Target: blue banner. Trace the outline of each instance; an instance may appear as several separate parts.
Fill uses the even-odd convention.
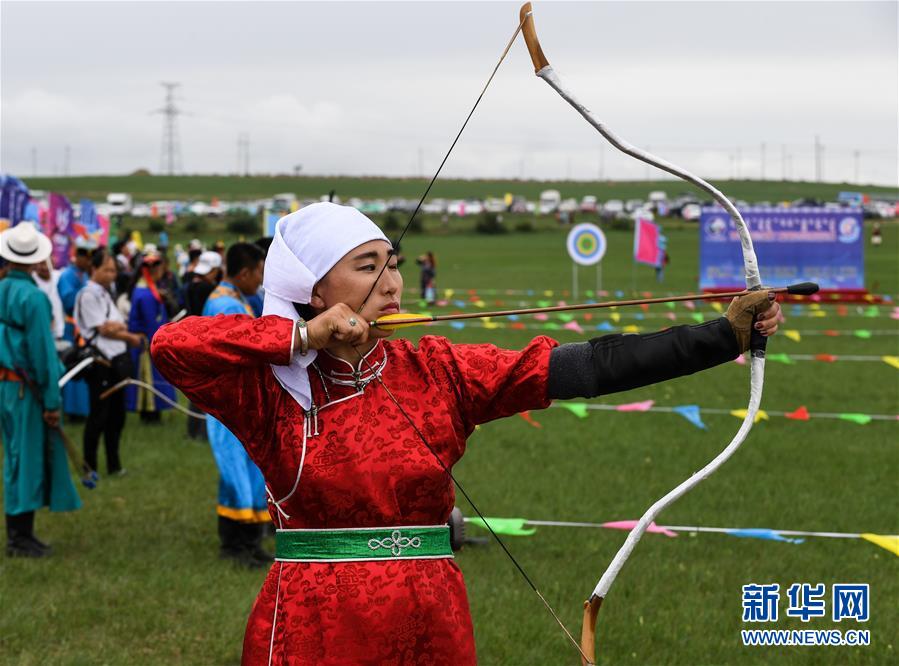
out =
[[[748,208],[739,210],[748,225],[758,259],[762,281],[767,286],[778,287],[805,281],[817,282],[823,290],[864,290],[864,267],[862,211],[858,209],[837,210],[818,208]],[[745,289],[744,265],[739,237],[735,224],[722,208],[703,208],[700,220],[700,289]]]
[[[17,225],[24,217],[25,210],[30,198],[29,190],[23,182],[12,176],[5,174],[0,174],[0,230]]]

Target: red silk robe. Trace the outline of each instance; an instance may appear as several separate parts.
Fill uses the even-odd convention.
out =
[[[268,504],[273,519],[279,528],[347,528],[445,524],[454,505],[454,487],[450,479],[375,378],[355,397],[356,387],[337,386],[310,368],[314,404],[320,405],[316,426],[309,417],[305,462],[298,477],[306,415],[299,405],[279,384],[268,365],[289,363],[292,322],[282,318],[233,315],[187,319],[160,328],[152,342],[153,363],[202,410],[220,420],[236,435],[265,476],[267,487],[278,506]],[[274,562],[252,610],[244,639],[243,666],[276,665],[418,664],[460,666],[476,663],[472,624],[462,574],[452,558],[331,563]],[[425,336],[416,347],[406,340],[380,341],[366,358],[382,372],[381,378],[446,465],[452,467],[464,453],[466,440],[476,425],[525,410],[545,408],[550,351],[558,343],[540,336],[521,351],[506,351],[490,345],[455,345],[443,337]],[[315,361],[325,377],[353,371],[352,366],[324,352]],[[368,367],[360,362],[361,380],[371,379]]]

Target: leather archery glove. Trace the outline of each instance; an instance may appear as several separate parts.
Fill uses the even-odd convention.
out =
[[[773,292],[762,289],[733,299],[725,314],[733,329],[741,354],[750,348],[750,339],[752,328],[757,316],[770,308],[775,296]]]

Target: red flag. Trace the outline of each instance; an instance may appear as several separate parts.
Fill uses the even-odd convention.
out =
[[[785,413],[784,416],[789,419],[807,421],[811,418],[805,406],[801,406],[793,412]]]

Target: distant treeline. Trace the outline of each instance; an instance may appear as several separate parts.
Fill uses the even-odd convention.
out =
[[[103,202],[109,192],[129,192],[135,201],[178,200],[244,200],[268,198],[275,194],[290,192],[301,198],[317,198],[333,190],[344,201],[351,197],[368,198],[419,198],[427,185],[426,179],[334,176],[248,176],[206,175],[160,176],[137,174],[125,176],[29,177],[23,179],[30,189],[60,192],[74,201],[84,197]],[[599,200],[645,198],[650,191],[663,190],[671,197],[684,193],[700,194],[699,190],[679,180],[634,181],[437,180],[428,198],[466,199],[471,198],[502,197],[509,192],[535,201],[544,189],[558,189],[564,198],[595,195]],[[842,191],[861,191],[871,194],[895,194],[896,188],[812,182],[739,180],[735,181],[714,181],[715,185],[731,198],[753,202],[762,201],[775,202],[809,198],[831,201]]]

